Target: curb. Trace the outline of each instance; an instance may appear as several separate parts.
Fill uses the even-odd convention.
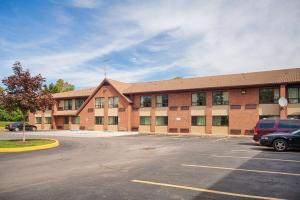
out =
[[[0,152],[7,152],[5,153],[14,152],[21,152],[30,151],[41,150],[45,149],[54,148],[58,146],[59,146],[59,141],[55,139],[43,138],[40,139],[45,139],[55,141],[52,143],[43,145],[35,146],[26,147],[14,148],[0,148]]]

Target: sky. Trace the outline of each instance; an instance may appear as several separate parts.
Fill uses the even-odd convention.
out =
[[[83,88],[96,86],[103,80],[105,70],[108,78],[126,82],[132,82],[167,79],[178,77],[188,77],[214,75],[291,68],[300,67],[300,0],[229,0],[225,1],[215,0],[169,0],[133,1],[105,0],[0,0],[0,78],[2,79],[12,73],[11,67],[15,61],[20,61],[25,69],[29,69],[32,74],[41,74],[49,83],[61,78],[73,84],[78,88]]]

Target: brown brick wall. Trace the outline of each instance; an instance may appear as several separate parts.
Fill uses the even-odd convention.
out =
[[[259,113],[258,109],[259,103],[259,89],[257,88],[250,88],[246,89],[240,89],[229,90],[229,104],[232,105],[241,105],[241,109],[231,109],[229,105],[229,133],[230,131],[231,130],[241,130],[241,134],[245,134],[245,130],[249,130],[253,128],[256,124],[259,118]],[[256,109],[245,109],[245,104],[257,104]],[[247,91],[246,92],[245,94],[240,93],[243,90]]]

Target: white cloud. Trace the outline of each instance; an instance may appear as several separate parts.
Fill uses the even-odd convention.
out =
[[[155,75],[175,69],[180,69],[189,76],[234,73],[249,71],[266,70],[299,66],[300,60],[299,54],[300,50],[300,1],[285,1],[280,4],[276,1],[189,1],[173,0],[171,1],[130,1],[126,3],[118,4],[111,3],[108,7],[98,12],[99,1],[73,1],[73,6],[84,8],[94,8],[96,12],[91,12],[84,25],[89,28],[79,33],[70,31],[63,36],[78,38],[77,42],[67,46],[61,45],[61,50],[37,51],[36,54],[19,56],[20,60],[34,72],[42,72],[47,78],[54,79],[59,76],[79,86],[96,86],[103,76],[103,70],[90,62],[96,59],[100,60],[109,55],[117,52],[128,57],[128,61],[136,66],[121,63],[115,65],[107,63],[109,69],[108,73],[109,77],[129,82],[142,80],[151,78],[155,80]],[[58,18],[68,26],[76,22],[79,29],[82,25],[69,13],[58,11]],[[136,49],[127,55],[127,50]],[[1,40],[1,46],[7,41]],[[0,62],[7,62],[7,58]]]
[[[72,2],[73,6],[83,8],[95,8],[98,4],[99,6],[100,1],[101,0],[72,0]]]

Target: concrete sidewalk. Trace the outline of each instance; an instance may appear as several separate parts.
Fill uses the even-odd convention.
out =
[[[27,135],[34,136],[53,136],[72,137],[92,138],[103,137],[114,137],[132,135],[136,135],[139,133],[137,132],[125,132],[103,131],[91,131],[85,130],[75,131],[67,130],[64,130],[60,131],[42,131],[32,132],[28,132],[24,133]],[[22,135],[22,132],[5,132],[8,134]]]

